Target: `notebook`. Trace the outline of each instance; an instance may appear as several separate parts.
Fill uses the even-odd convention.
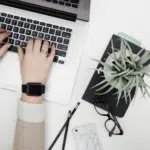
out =
[[[104,77],[101,77],[99,76],[104,74],[102,73],[99,75],[96,70],[82,98],[84,100],[92,104],[93,104],[94,100],[99,99],[106,100],[109,105],[116,116],[121,117],[123,117],[125,114],[130,104],[129,97],[127,103],[126,102],[124,98],[121,98],[119,103],[117,107],[117,95],[113,95],[119,90],[115,89],[114,89],[107,94],[102,96],[95,95],[95,89],[91,89],[92,87],[103,80],[104,80]],[[112,38],[114,42],[114,47],[118,49],[120,49],[120,45],[121,39],[123,36],[125,40],[127,40],[132,49],[134,54],[137,54],[142,48],[141,49],[139,41],[138,44],[135,44],[136,42],[133,43],[134,40],[133,39],[129,41],[129,37],[125,36],[125,34],[120,33],[118,37],[118,35],[113,35]],[[111,39],[101,59],[104,63],[108,56],[108,53],[112,53],[111,44]],[[133,88],[131,92],[131,97],[133,100],[133,98],[135,94],[135,88]],[[105,110],[106,110],[105,106],[101,104],[101,105],[97,106],[99,107]],[[104,67],[100,64],[98,64],[97,68]],[[143,54],[142,52],[141,55]]]

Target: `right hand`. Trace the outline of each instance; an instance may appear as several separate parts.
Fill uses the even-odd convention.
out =
[[[29,40],[26,48],[26,52],[24,55],[23,50],[19,45],[18,51],[20,62],[20,67],[22,80],[22,84],[26,84],[30,82],[32,82],[46,84],[46,83],[48,76],[50,70],[52,65],[55,54],[55,46],[52,46],[52,49],[50,54],[48,56],[48,53],[49,43],[46,41],[45,40],[42,46],[42,40],[38,39],[32,39],[30,40]],[[32,98],[24,94],[23,95],[24,99],[34,99],[32,96]]]

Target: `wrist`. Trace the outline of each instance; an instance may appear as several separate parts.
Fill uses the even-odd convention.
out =
[[[24,102],[34,104],[41,104],[43,100],[43,96],[28,96],[27,94],[23,93],[22,92],[22,96],[21,100]]]

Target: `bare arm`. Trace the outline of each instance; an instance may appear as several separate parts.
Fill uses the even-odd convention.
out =
[[[22,97],[20,102],[19,103],[18,116],[18,120],[16,126],[16,130],[15,134],[13,150],[44,150],[45,142],[45,120],[44,109],[45,111],[43,100],[43,96],[35,97],[25,95],[27,94],[22,94]],[[52,47],[52,50],[50,55],[48,55],[49,42],[44,42],[44,43],[41,49],[41,46],[42,42],[39,38],[35,40],[30,40],[27,45],[26,49],[26,53],[25,56],[21,47],[18,48],[18,50],[20,63],[20,67],[22,79],[22,84],[26,84],[30,82],[35,83],[39,83],[46,84],[47,77],[51,67],[55,53],[55,47]]]

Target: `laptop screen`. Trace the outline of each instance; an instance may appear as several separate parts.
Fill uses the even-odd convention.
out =
[[[91,0],[19,0],[21,1],[37,5],[46,7],[51,8],[58,10],[59,10],[75,14],[77,14],[77,19],[83,20],[85,21],[89,21],[90,9],[90,4]]]

